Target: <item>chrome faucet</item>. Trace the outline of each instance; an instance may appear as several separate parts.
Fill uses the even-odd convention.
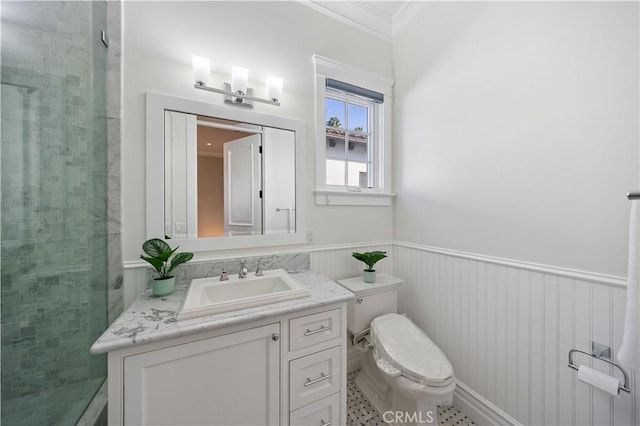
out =
[[[256,266],[255,276],[264,276],[262,265],[260,260],[258,260],[257,267]]]
[[[241,262],[239,271],[238,276],[238,278],[246,278],[248,271],[248,270],[245,265],[245,259],[242,259]]]

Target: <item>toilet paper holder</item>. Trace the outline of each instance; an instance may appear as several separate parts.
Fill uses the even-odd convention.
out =
[[[630,394],[631,390],[629,386],[629,376],[625,369],[610,359],[611,353],[611,348],[594,342],[592,342],[592,353],[576,349],[571,349],[568,356],[569,360],[568,367],[569,367],[575,370],[579,370],[579,366],[575,365],[573,361],[573,354],[576,352],[587,355],[609,364],[617,368],[622,372],[624,379],[624,385],[619,385],[619,389]]]

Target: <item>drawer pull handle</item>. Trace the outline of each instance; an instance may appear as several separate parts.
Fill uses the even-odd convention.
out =
[[[327,327],[326,329],[324,325],[321,325],[320,328],[319,328],[315,330],[309,330],[308,328],[304,334],[305,337],[326,331],[330,331],[332,327]]]
[[[324,426],[330,426],[333,424],[330,421],[326,422],[325,423],[323,419],[321,419],[321,424],[319,425]]]
[[[324,375],[326,374],[322,373],[321,374],[318,378],[311,380],[308,376],[305,383],[304,384],[305,387],[307,387],[317,383],[328,379],[332,377],[331,374]]]

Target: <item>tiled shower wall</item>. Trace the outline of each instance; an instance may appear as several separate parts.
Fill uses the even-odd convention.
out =
[[[107,4],[107,35],[109,39],[109,47],[107,51],[107,73],[106,77],[107,93],[107,103],[106,107],[107,123],[107,250],[108,325],[110,324],[123,312],[124,304],[122,249],[121,245],[122,235],[121,212],[121,129],[122,125],[121,112],[121,85],[122,23],[122,0],[109,0]]]
[[[2,323],[2,401],[88,379],[106,376],[106,366],[103,357],[88,356],[88,347],[107,325],[106,293],[107,178],[106,99],[106,54],[95,51],[101,37],[92,26],[92,18],[106,22],[105,4],[89,2],[3,2],[2,55]],[[29,22],[10,19],[14,16],[27,16]]]
[[[441,252],[425,247],[398,243],[365,249],[390,250],[390,258],[382,261],[378,270],[389,272],[405,280],[400,299],[400,311],[412,318],[443,351],[451,362],[459,380],[518,422],[529,425],[614,425],[623,426],[640,424],[640,387],[638,374],[631,375],[632,394],[621,393],[620,397],[612,397],[577,380],[575,371],[567,367],[568,351],[573,348],[589,351],[591,340],[610,346],[616,352],[620,345],[626,300],[624,280],[575,271],[567,271],[535,265],[519,265],[515,262]],[[349,260],[352,251],[359,251],[363,247],[345,247],[311,253],[311,268],[334,279],[359,275],[360,267]],[[578,354],[574,361],[622,378],[619,373],[605,364]]]

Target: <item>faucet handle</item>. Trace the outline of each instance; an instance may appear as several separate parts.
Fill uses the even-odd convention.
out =
[[[260,260],[258,260],[256,269],[255,276],[264,276],[262,265]]]
[[[226,268],[223,268],[220,277],[220,281],[224,281],[229,280],[228,274],[227,273]]]
[[[242,258],[241,262],[238,275],[238,278],[245,278],[247,274],[247,269],[245,265],[246,260]]]

